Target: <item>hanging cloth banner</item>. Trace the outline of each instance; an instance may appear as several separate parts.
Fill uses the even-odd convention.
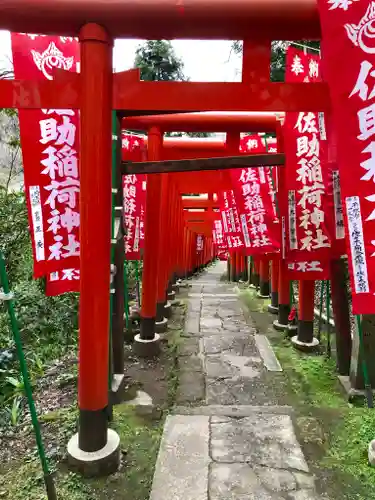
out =
[[[196,239],[196,250],[197,254],[202,252],[204,247],[204,238],[202,234],[197,234]]]
[[[224,240],[223,227],[222,220],[218,219],[214,221],[213,238],[214,243],[219,251],[226,251],[227,249],[227,245],[225,239]]]
[[[124,225],[125,235],[124,239],[126,260],[140,260],[144,241],[144,221],[146,198],[146,185],[147,183],[145,174],[123,176],[123,192],[124,214]],[[123,161],[133,161],[140,162],[146,159],[147,150],[144,138],[140,136],[133,135],[125,131],[122,131],[122,157]]]
[[[123,201],[124,223],[125,237],[124,235],[125,252],[126,260],[140,260],[141,256],[141,235],[143,232],[141,226],[142,205],[145,203],[145,192],[143,189],[143,185],[146,181],[146,176],[142,174],[135,175],[129,175],[123,176]]]
[[[136,176],[123,176],[124,219],[125,227],[127,234],[124,238],[125,252],[127,260],[140,260],[143,246],[144,236],[144,215],[146,191],[146,175],[141,174]],[[46,286],[46,295],[53,296],[69,292],[79,292],[79,269],[71,269],[67,268],[48,274]],[[122,157],[124,161],[143,161],[145,152],[145,143],[143,138],[135,136],[122,132]]]
[[[252,255],[278,252],[280,248],[278,241],[279,233],[278,225],[275,222],[275,215],[269,185],[269,180],[267,176],[268,170],[263,167],[256,168],[236,169],[230,169],[230,174],[234,193],[241,215],[241,225],[246,246],[246,255]]]
[[[246,249],[250,248],[250,239],[247,231],[246,216],[243,214],[239,215],[234,194],[232,190],[223,191],[218,194],[220,210],[222,220],[223,234],[229,253],[241,251],[241,253],[246,246]],[[245,232],[242,231],[245,226]]]
[[[286,157],[285,190],[280,196],[287,196],[286,239],[286,256],[291,279],[307,279],[314,280],[325,279],[328,274],[328,262],[330,258],[331,246],[331,239],[327,222],[330,212],[328,205],[328,195],[329,183],[326,159],[327,149],[327,140],[324,123],[324,117],[322,113],[305,112],[287,112],[284,124],[284,144]],[[318,81],[320,77],[319,57],[307,54],[293,47],[288,47],[286,59],[286,82],[299,82]]]
[[[80,189],[78,155],[79,147],[79,121],[78,110],[56,110],[52,109],[30,110],[19,109],[20,133],[23,160],[25,188],[34,261],[34,277],[39,278],[54,272],[54,276],[74,283],[79,275],[79,227],[80,223],[79,204],[79,193]],[[15,79],[36,80],[53,80],[53,71],[58,68],[73,72],[79,70],[79,45],[76,39],[68,37],[54,37],[21,33],[12,33],[11,37]]]
[[[333,119],[337,132],[339,169],[346,238],[352,294],[352,306],[354,314],[375,314],[375,78],[375,40],[373,35],[375,19],[375,1],[348,2],[338,1],[334,2],[318,1],[322,31],[322,50],[324,58],[324,74],[329,86],[332,101]]]
[[[240,143],[240,152],[246,154],[263,154],[268,153],[272,154],[278,152],[277,145],[277,138],[258,134],[250,134],[242,137]],[[274,219],[277,224],[278,220],[276,205],[276,196],[277,178],[276,174],[277,170],[276,168],[264,167],[265,174],[268,181],[270,190],[269,194],[271,195],[273,207]],[[271,179],[273,175],[274,179]]]
[[[277,153],[277,139],[274,137],[266,137],[265,135],[257,134],[248,134],[241,137],[239,149],[241,153],[250,154],[248,153],[254,154]]]

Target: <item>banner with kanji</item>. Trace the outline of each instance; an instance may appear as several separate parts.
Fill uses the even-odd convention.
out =
[[[239,149],[241,153],[250,154],[248,153],[254,154],[277,153],[277,141],[276,137],[271,137],[264,134],[247,134],[242,136],[240,140],[240,145]]]
[[[197,234],[196,239],[196,250],[197,254],[202,252],[204,248],[204,236],[201,234]]]
[[[242,221],[243,221],[242,228],[246,245],[246,255],[252,255],[278,252],[280,247],[279,242],[279,231],[277,222],[275,219],[275,209],[272,194],[270,190],[269,168],[257,167],[258,168],[235,169],[231,169],[230,172],[233,190]]]
[[[375,1],[347,2],[318,0],[322,31],[322,48],[325,79],[329,86],[332,103],[333,119],[337,132],[339,169],[349,266],[351,281],[353,314],[373,314],[375,310],[375,77],[375,41],[374,34],[375,12]]]
[[[333,214],[328,205],[329,180],[326,157],[327,153],[327,138],[323,113],[306,112],[290,112],[286,113],[284,125],[284,145],[286,157],[285,176],[283,184],[285,191],[279,195],[287,198],[287,204],[283,203],[282,207],[288,207],[285,215],[286,229],[286,256],[291,279],[325,279],[328,274],[328,263],[331,252],[331,235],[329,229],[333,225],[327,221]],[[293,47],[288,47],[286,59],[286,81],[301,82],[312,82],[320,80],[320,72],[319,57],[304,52]]]
[[[146,193],[147,177],[144,173],[139,175],[123,176],[124,225],[125,235],[124,239],[125,247],[125,255],[127,260],[140,260],[144,242],[144,222],[146,199]],[[126,131],[122,131],[122,160],[127,161],[140,162],[147,160],[147,147],[144,136],[136,135]]]
[[[79,208],[79,193],[80,189],[78,152],[79,148],[79,118],[77,110],[54,109],[26,110],[20,109],[19,114],[21,143],[23,160],[25,191],[27,203],[34,261],[34,278],[47,276],[47,293],[49,293],[49,280],[51,275],[55,282],[59,282],[58,287],[52,287],[54,296],[57,289],[64,291],[77,291],[79,279],[79,227],[80,223]],[[21,33],[12,33],[11,38],[15,78],[19,79],[38,80],[42,79],[53,80],[53,69],[62,69],[76,73],[79,69],[79,45],[76,39],[69,37],[54,37]]]
[[[242,252],[246,249],[250,248],[250,240],[247,227],[247,223],[245,214],[239,214],[236,202],[235,196],[232,190],[228,190],[226,191],[221,191],[218,195],[220,211],[222,223],[223,237],[227,246],[227,250],[231,253],[240,251]]]
[[[140,260],[142,244],[144,238],[143,223],[143,214],[146,198],[146,175],[142,174],[123,176],[123,202],[124,224],[125,235],[124,238],[126,260]]]
[[[224,238],[223,227],[222,220],[220,219],[215,219],[213,225],[214,225],[213,232],[213,241],[219,251],[221,250],[226,251],[227,249],[227,244],[225,239]]]

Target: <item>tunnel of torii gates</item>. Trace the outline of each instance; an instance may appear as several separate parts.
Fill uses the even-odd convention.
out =
[[[117,187],[122,173],[163,173],[148,176],[146,209],[140,345],[152,349],[156,346],[155,325],[157,303],[164,302],[166,287],[175,277],[191,271],[196,262],[192,261],[188,236],[203,229],[192,219],[183,225],[181,192],[207,192],[207,185],[220,192],[222,174],[211,170],[249,166],[280,166],[281,177],[283,161],[281,134],[278,155],[238,156],[239,132],[250,132],[246,118],[231,121],[219,115],[215,124],[205,125],[203,130],[228,132],[225,157],[212,157],[208,160],[163,161],[163,134],[168,128],[166,120],[151,115],[179,113],[180,130],[197,130],[197,123],[180,115],[189,112],[264,112],[309,111],[330,113],[329,89],[325,83],[270,83],[271,40],[321,39],[317,0],[186,0],[180,3],[173,0],[133,0],[110,2],[102,0],[53,0],[13,0],[0,2],[0,28],[16,32],[79,36],[81,68],[80,74],[57,71],[53,81],[0,80],[0,107],[5,108],[32,109],[80,109],[80,256],[79,381],[78,385],[79,431],[68,443],[69,460],[82,470],[94,461],[96,466],[107,472],[115,470],[119,463],[119,437],[108,426],[109,392],[108,388],[109,356],[111,233],[111,188],[112,109],[116,111],[118,126],[118,157],[121,164],[121,120],[141,119],[139,115],[147,115],[148,162],[119,165]],[[113,75],[112,53],[114,37],[149,39],[215,39],[244,40],[242,83],[141,82],[137,69]],[[120,264],[114,279],[116,291],[113,332],[113,373],[119,375],[123,373],[123,339],[118,334],[123,327],[123,292]],[[283,266],[281,262],[279,286],[279,321],[285,323],[289,304],[289,287],[283,277]],[[253,121],[255,132],[267,131],[267,127]],[[116,207],[121,205],[121,190],[117,189]],[[212,171],[192,174],[186,173],[200,168]],[[273,117],[276,132],[280,134],[280,123]],[[213,257],[209,244],[205,260]],[[313,300],[310,287],[306,296]],[[180,174],[165,175],[180,169]]]

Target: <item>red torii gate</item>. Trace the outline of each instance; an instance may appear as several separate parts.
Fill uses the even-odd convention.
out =
[[[272,39],[284,40],[321,37],[316,0],[186,0],[180,6],[173,0],[120,0],[109,2],[102,0],[13,0],[0,2],[0,28],[20,32],[55,34],[79,37],[81,49],[81,74],[59,72],[55,81],[0,81],[0,106],[5,108],[60,109],[79,108],[81,133],[80,153],[81,207],[81,278],[79,368],[79,390],[80,426],[78,436],[73,437],[68,447],[70,457],[83,467],[92,462],[86,452],[96,452],[96,467],[104,466],[106,471],[114,470],[118,465],[119,443],[117,434],[107,429],[108,379],[108,359],[111,192],[111,110],[115,109],[127,115],[158,112],[233,111],[328,111],[330,106],[328,86],[324,83],[291,84],[269,82],[270,44]],[[183,38],[244,39],[243,76],[242,83],[144,82],[139,81],[139,71],[112,74],[112,53],[113,39],[120,36],[159,39]],[[152,127],[149,132],[149,160],[159,160],[162,140],[159,127]],[[161,180],[156,175],[150,177],[147,205],[159,207]],[[236,150],[236,138],[230,144],[229,149]],[[152,264],[157,273],[157,261]],[[156,218],[147,225],[159,222]]]

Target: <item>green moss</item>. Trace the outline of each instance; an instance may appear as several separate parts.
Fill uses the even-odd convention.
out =
[[[335,408],[347,408],[347,403],[339,391],[339,387],[337,377],[335,370],[335,363],[333,359],[328,359],[324,356],[320,355],[306,355],[294,349],[289,340],[281,338],[278,342],[273,341],[273,346],[276,354],[283,367],[288,379],[291,388],[298,397],[300,403],[305,403],[313,406]]]
[[[240,299],[248,308],[252,312],[268,312],[268,306],[272,301],[269,299],[260,299],[258,296],[258,291],[254,289],[247,288],[245,289],[239,289]]]
[[[345,483],[345,498],[360,500],[367,500],[371,498],[375,498],[375,469],[368,464],[368,446],[371,440],[375,438],[375,411],[365,408],[348,408],[342,418],[338,420],[332,433],[330,444],[327,454],[321,462],[320,466],[327,470],[332,470]]]

